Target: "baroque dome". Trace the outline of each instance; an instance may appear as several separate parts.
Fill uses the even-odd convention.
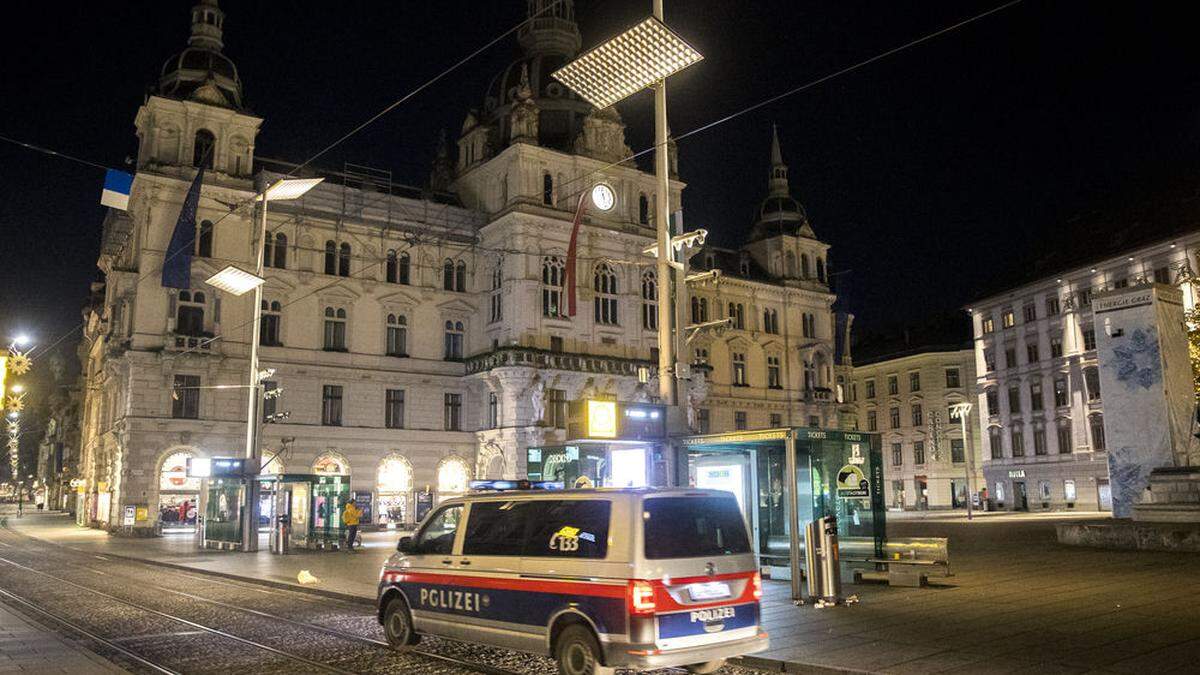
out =
[[[217,5],[217,0],[200,0],[191,10],[192,28],[187,47],[164,63],[159,79],[157,93],[171,98],[200,100],[206,103],[236,109],[243,109],[243,87],[236,67],[232,61],[222,53],[222,43],[224,14]]]

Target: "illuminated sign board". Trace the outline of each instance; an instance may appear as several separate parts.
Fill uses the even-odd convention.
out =
[[[588,438],[617,438],[617,403],[614,401],[586,400],[587,421],[586,425]]]
[[[187,476],[195,478],[240,478],[246,476],[246,460],[242,458],[206,458],[194,457],[187,460]],[[251,471],[251,475],[258,473]]]

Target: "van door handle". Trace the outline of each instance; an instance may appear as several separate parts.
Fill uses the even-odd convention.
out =
[[[472,563],[468,560],[461,560],[459,565],[468,566]]]
[[[444,559],[440,562],[444,565],[448,565],[452,564],[453,561],[449,559]]]

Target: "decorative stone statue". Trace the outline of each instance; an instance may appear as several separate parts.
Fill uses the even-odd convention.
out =
[[[529,143],[536,144],[538,140],[540,111],[533,99],[533,95],[528,76],[528,70],[527,65],[522,65],[521,79],[512,106],[510,117],[510,132],[511,143]]]
[[[538,377],[530,386],[531,403],[533,415],[533,424],[540,424],[545,418],[545,384],[543,380]]]
[[[693,371],[693,376],[688,385],[687,400],[687,415],[688,425],[693,431],[697,431],[697,411],[701,403],[706,400],[709,388],[709,384],[705,376],[700,371]]]

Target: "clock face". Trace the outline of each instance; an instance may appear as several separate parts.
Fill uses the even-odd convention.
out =
[[[615,204],[615,195],[611,187],[605,184],[601,183],[594,186],[592,190],[591,197],[593,203],[595,207],[602,211],[608,211],[612,209]]]

